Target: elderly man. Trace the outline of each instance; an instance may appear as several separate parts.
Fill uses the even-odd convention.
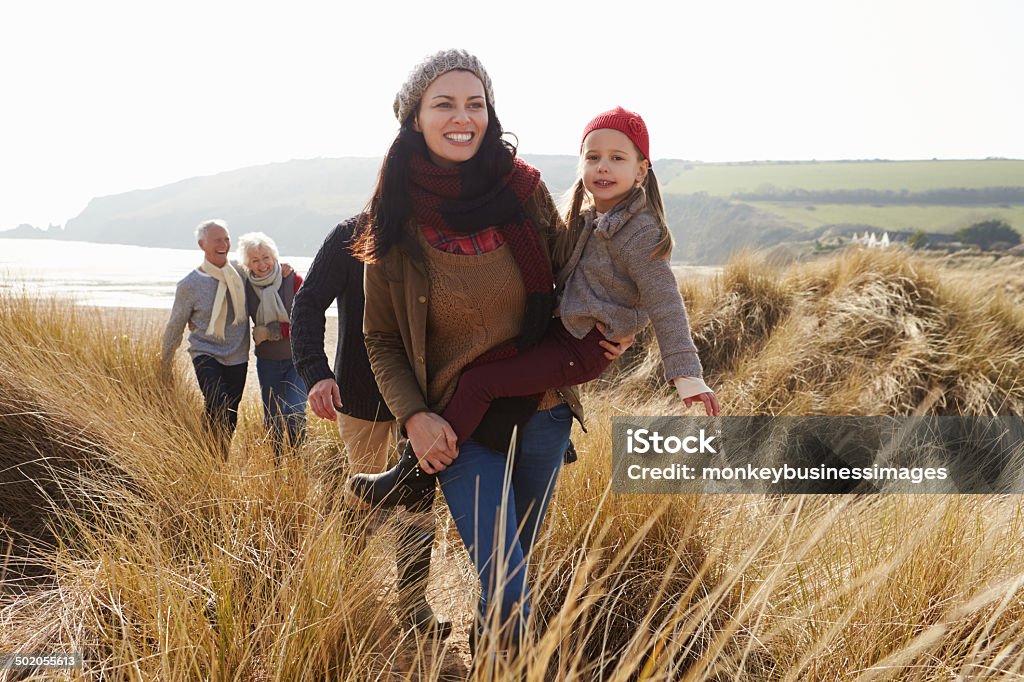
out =
[[[173,306],[163,337],[161,364],[164,376],[169,379],[174,355],[181,342],[186,324],[190,330],[188,347],[200,389],[204,397],[207,419],[218,440],[217,446],[225,457],[237,422],[238,408],[245,385],[249,352],[249,329],[243,276],[238,266],[228,261],[231,243],[227,225],[222,219],[203,221],[196,229],[197,244],[204,254],[204,262],[178,282]]]

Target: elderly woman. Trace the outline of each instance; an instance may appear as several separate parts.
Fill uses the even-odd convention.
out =
[[[407,434],[420,467],[430,474],[436,472],[457,528],[475,564],[482,585],[478,629],[497,617],[501,646],[518,647],[529,610],[530,597],[525,566],[548,505],[568,445],[572,418],[583,418],[576,392],[570,386],[547,392],[538,402],[515,398],[496,401],[473,436],[457,449],[455,433],[440,415],[453,393],[463,369],[513,354],[543,338],[553,309],[552,251],[562,229],[556,209],[538,171],[518,159],[496,116],[491,81],[478,59],[462,50],[447,50],[431,56],[415,68],[395,99],[394,110],[401,128],[385,159],[356,251],[366,261],[364,330],[370,362],[387,404]],[[622,352],[617,344],[601,341],[614,354]],[[510,447],[513,426],[519,427],[514,449]]]
[[[292,361],[289,330],[291,307],[303,279],[295,271],[283,275],[276,244],[271,238],[259,231],[242,235],[239,239],[238,258],[246,273],[245,290],[247,311],[254,325],[252,331],[263,404],[265,426],[272,434],[276,454],[280,453],[284,440],[293,445],[300,444],[306,431],[305,406],[307,398],[306,388]]]

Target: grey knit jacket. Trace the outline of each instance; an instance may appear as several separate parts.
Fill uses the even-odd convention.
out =
[[[664,259],[652,259],[651,254],[661,238],[655,216],[645,208],[633,213],[637,205],[628,206],[623,202],[595,220],[594,209],[584,212],[584,227],[571,258],[559,275],[559,314],[566,329],[577,338],[582,338],[599,322],[605,323],[607,338],[620,338],[639,332],[649,323],[653,323],[668,380],[678,377],[702,377],[702,369],[691,334],[687,315],[677,282],[668,261]]]
[[[175,352],[181,344],[183,331],[187,325],[190,329],[188,351],[193,360],[197,355],[207,355],[226,367],[248,362],[249,352],[250,327],[248,317],[240,324],[233,324],[234,310],[230,295],[226,296],[227,316],[224,339],[218,339],[206,333],[212,314],[215,297],[219,284],[217,280],[196,268],[178,282],[170,317],[165,328],[162,344],[161,363],[165,368],[170,366]],[[237,264],[231,263],[244,281],[245,275]]]

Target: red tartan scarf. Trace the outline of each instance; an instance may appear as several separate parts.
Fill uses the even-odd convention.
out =
[[[420,154],[411,159],[409,190],[415,217],[418,222],[445,231],[468,235],[490,227],[497,227],[511,252],[520,272],[527,295],[526,311],[520,335],[514,344],[504,344],[477,358],[471,366],[513,355],[519,350],[536,344],[545,335],[553,308],[553,274],[542,243],[540,233],[525,208],[527,202],[539,186],[541,172],[517,158],[511,173],[496,180],[485,175],[474,158],[453,168],[439,168]]]

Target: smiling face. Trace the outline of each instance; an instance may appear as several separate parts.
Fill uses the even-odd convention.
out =
[[[445,73],[433,81],[424,93],[414,120],[414,129],[423,134],[431,161],[440,167],[452,167],[472,158],[479,149],[489,121],[483,84],[472,72],[457,70]]]
[[[219,267],[225,267],[231,248],[231,244],[230,237],[227,230],[217,225],[211,225],[208,228],[204,237],[198,241],[198,245],[203,251],[208,261],[213,265]]]
[[[610,129],[597,129],[588,134],[583,143],[582,160],[582,178],[585,187],[593,197],[596,209],[600,213],[607,212],[622,200],[633,188],[636,184],[643,181],[646,176],[648,164],[647,159],[641,159],[641,155],[633,143],[624,133]]]
[[[262,246],[258,246],[247,250],[245,266],[250,271],[258,278],[266,277],[274,268],[276,260],[271,252],[266,248]]]

